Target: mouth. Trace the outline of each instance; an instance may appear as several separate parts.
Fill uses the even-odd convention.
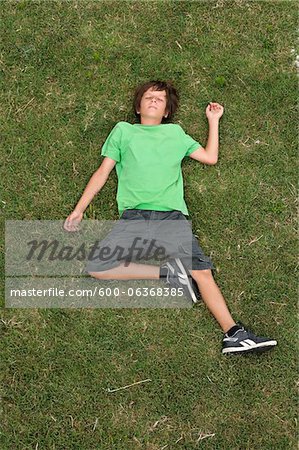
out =
[[[153,106],[149,106],[149,108],[152,108],[157,109],[157,108]]]

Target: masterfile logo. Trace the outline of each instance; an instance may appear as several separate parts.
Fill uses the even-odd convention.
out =
[[[6,307],[156,307],[192,307],[183,297],[178,300],[182,293],[169,288],[163,281],[156,279],[117,279],[101,280],[92,278],[93,272],[103,271],[121,264],[125,268],[132,264],[146,264],[160,267],[164,262],[180,253],[185,257],[192,256],[192,237],[191,228],[182,227],[181,221],[154,221],[150,224],[140,221],[104,221],[88,220],[82,221],[78,230],[74,232],[68,232],[63,227],[64,221],[5,221],[5,290]],[[184,242],[183,248],[179,243]]]

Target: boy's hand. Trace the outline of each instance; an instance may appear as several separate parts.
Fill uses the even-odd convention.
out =
[[[67,218],[64,223],[63,228],[67,231],[77,231],[79,230],[78,226],[81,221],[83,217],[83,213],[77,212],[75,209]]]
[[[206,115],[209,121],[212,120],[219,120],[223,114],[224,110],[223,106],[218,103],[216,103],[210,102],[206,109]]]

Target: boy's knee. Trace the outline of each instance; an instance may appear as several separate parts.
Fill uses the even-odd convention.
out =
[[[197,281],[200,282],[206,282],[214,280],[213,276],[212,271],[211,269],[204,269],[202,270],[192,270],[191,273],[192,277]]]

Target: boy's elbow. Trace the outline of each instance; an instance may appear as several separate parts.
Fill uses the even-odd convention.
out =
[[[214,155],[209,153],[206,149],[205,151],[205,163],[209,165],[215,165],[217,163],[218,159],[218,154]]]

